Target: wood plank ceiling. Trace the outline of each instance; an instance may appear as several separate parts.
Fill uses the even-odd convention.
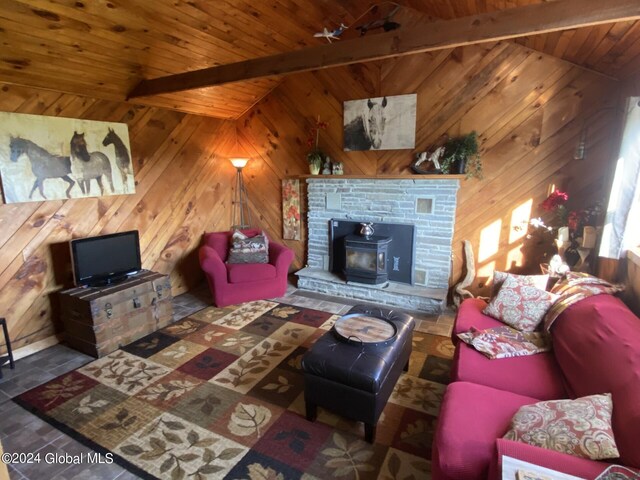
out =
[[[13,84],[37,87],[112,100],[123,100],[136,84],[141,80],[290,51],[323,43],[324,39],[312,38],[324,26],[335,28],[341,22],[351,26],[374,2],[367,0],[338,1],[334,0],[191,0],[3,0],[0,4],[0,80]],[[519,43],[615,77],[625,77],[640,70],[640,22],[623,22],[522,38]],[[280,77],[268,77],[250,81],[177,93],[134,99],[135,103],[227,119],[237,119],[282,81]],[[439,0],[405,0],[395,19],[404,25],[430,17],[447,19],[541,2],[543,0],[462,0],[454,2]],[[393,2],[379,2],[380,13],[394,8]],[[356,25],[377,18],[370,13],[359,19]],[[344,38],[357,36],[353,28],[345,32]]]

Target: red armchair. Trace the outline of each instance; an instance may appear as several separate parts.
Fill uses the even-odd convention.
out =
[[[269,263],[239,264],[225,264],[228,254],[230,239],[232,232],[223,232],[205,233],[203,241],[203,245],[199,251],[200,264],[205,274],[216,306],[220,307],[250,301],[281,296],[286,293],[288,269],[294,258],[294,252],[285,246],[269,241]],[[254,229],[242,230],[245,235],[251,237],[257,235],[261,231]]]

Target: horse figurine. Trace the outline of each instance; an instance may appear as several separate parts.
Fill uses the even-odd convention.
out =
[[[67,198],[71,198],[69,193],[76,182],[69,175],[71,172],[71,162],[70,157],[60,156],[49,153],[48,151],[29,140],[18,137],[10,137],[10,160],[16,163],[21,155],[25,155],[29,159],[31,166],[31,170],[36,179],[29,195],[30,200],[37,187],[41,196],[45,199],[47,198],[44,192],[43,182],[47,179],[59,178],[70,184],[65,193]]]
[[[84,137],[84,133],[79,134],[75,131],[70,143],[71,159],[75,162],[77,169],[76,176],[83,194],[90,194],[90,190],[91,180],[95,179],[99,186],[101,195],[104,195],[104,187],[102,181],[102,176],[107,176],[112,194],[114,190],[111,165],[107,156],[101,152],[88,152],[86,141]]]
[[[108,133],[101,144],[106,147],[111,144],[115,147],[116,164],[121,174],[123,187],[125,192],[128,193],[128,175],[133,175],[131,162],[129,152],[124,143],[112,128],[108,128]]]
[[[380,149],[385,128],[386,118],[384,114],[384,110],[387,105],[387,100],[385,96],[380,103],[375,102],[369,99],[362,113],[345,126],[344,131],[344,149],[348,151],[359,150],[363,150]]]

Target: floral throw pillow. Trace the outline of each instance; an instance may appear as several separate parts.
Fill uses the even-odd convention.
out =
[[[619,456],[611,425],[612,403],[611,394],[592,395],[572,400],[562,400],[546,401],[521,407],[511,421],[511,428],[503,438],[518,441],[531,445],[580,457],[596,460],[615,458]]]
[[[228,264],[264,263],[268,263],[268,241],[266,236],[263,231],[260,235],[252,237],[248,237],[242,232],[235,230],[231,238],[231,246],[227,260]]]
[[[517,278],[520,282],[537,288],[541,290],[545,290],[548,283],[549,276],[548,274],[542,275],[519,275],[498,271],[494,271],[491,286],[491,298],[495,297],[499,291],[507,277],[512,277]]]
[[[550,293],[530,285],[525,279],[527,277],[517,277],[509,275],[504,281],[499,291],[482,312],[518,330],[525,332],[530,332],[536,329],[557,297]]]

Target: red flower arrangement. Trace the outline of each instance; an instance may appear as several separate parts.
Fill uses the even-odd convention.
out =
[[[540,205],[543,210],[555,213],[557,227],[568,226],[570,231],[574,232],[581,231],[584,226],[589,225],[593,226],[598,224],[602,209],[599,203],[580,210],[567,211],[565,204],[569,197],[567,193],[557,190],[549,195]]]
[[[308,136],[307,141],[307,146],[310,148],[314,147],[314,150],[318,150],[318,146],[319,134],[320,130],[325,130],[329,125],[325,122],[321,122],[318,116],[318,118],[310,130],[309,138]]]
[[[307,160],[311,168],[312,173],[318,173],[325,159],[325,156],[322,151],[318,148],[319,132],[327,128],[328,124],[320,121],[319,115],[311,129],[310,134],[307,140],[307,144],[312,150],[307,155]]]
[[[559,207],[563,206],[568,200],[568,194],[559,190],[555,190],[540,204],[541,208],[546,211],[551,211],[555,210]]]

